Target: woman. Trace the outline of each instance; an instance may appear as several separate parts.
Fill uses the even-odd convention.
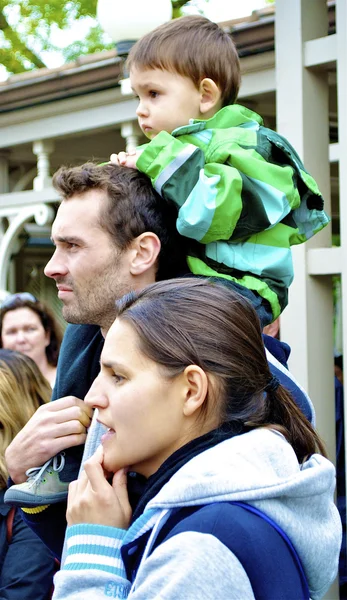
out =
[[[55,600],[114,598],[152,599],[238,599],[321,598],[336,576],[342,526],[334,503],[335,469],[326,458],[322,442],[287,392],[270,373],[262,341],[259,321],[252,307],[240,296],[223,286],[204,280],[178,279],[153,284],[137,294],[130,294],[118,302],[116,320],[107,334],[101,360],[101,371],[86,398],[87,404],[98,409],[98,420],[108,428],[100,448],[86,464],[81,478],[70,485],[67,514],[68,525],[66,562],[55,578]],[[132,488],[132,472],[141,474],[144,484],[142,490]],[[234,510],[241,510],[244,531],[238,532]],[[265,567],[261,579],[257,577],[258,566],[263,567],[268,553],[270,572]]]
[[[5,449],[38,408],[50,400],[51,388],[32,359],[18,352],[1,349],[0,354],[0,598],[11,600],[27,599],[46,600],[50,597],[55,569],[54,559],[43,543],[29,528],[16,511],[3,503],[3,499],[8,477],[5,461]]]
[[[25,354],[34,360],[44,376],[49,382],[52,388],[54,386],[59,350],[61,342],[61,333],[55,320],[51,314],[37,298],[28,292],[9,295],[3,302],[0,309],[0,347],[15,350]]]

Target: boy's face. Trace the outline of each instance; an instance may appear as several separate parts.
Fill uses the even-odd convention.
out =
[[[189,119],[202,119],[207,117],[200,111],[201,103],[201,94],[192,81],[187,77],[161,69],[151,69],[141,70],[133,67],[130,72],[130,79],[132,88],[140,101],[136,112],[138,117],[140,128],[148,139],[152,139],[161,131],[171,132],[178,127],[189,124]]]

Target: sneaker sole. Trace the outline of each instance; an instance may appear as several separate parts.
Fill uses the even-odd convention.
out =
[[[9,504],[13,506],[29,508],[33,508],[44,505],[57,503],[62,502],[67,499],[68,491],[61,492],[47,496],[33,495],[23,492],[18,492],[14,490],[10,493],[11,489],[10,487],[5,494],[4,499],[4,504]]]

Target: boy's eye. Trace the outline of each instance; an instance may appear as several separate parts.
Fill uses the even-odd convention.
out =
[[[160,94],[157,91],[151,90],[149,93],[149,94],[151,98],[155,98]]]

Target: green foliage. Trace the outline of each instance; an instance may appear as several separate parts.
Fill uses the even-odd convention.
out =
[[[95,21],[91,21],[90,29],[82,41],[76,41],[68,45],[62,50],[54,45],[52,41],[52,32],[58,28],[63,32],[69,29],[73,22],[89,18],[95,19],[96,13],[97,0],[0,0],[0,65],[4,66],[9,73],[18,73],[46,66],[41,52],[50,51],[61,51],[65,61],[75,60],[80,55],[96,52],[113,47],[112,43],[105,42],[102,30]],[[172,0],[174,17],[181,16],[184,5],[191,4],[196,4],[198,0]]]

